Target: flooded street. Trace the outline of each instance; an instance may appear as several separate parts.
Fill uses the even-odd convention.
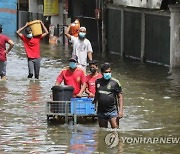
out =
[[[69,153],[84,153],[88,154],[93,153],[108,153],[106,154],[115,153],[124,154],[145,153],[162,154],[160,153],[173,154],[178,154],[180,150],[179,143],[165,142],[167,143],[149,142],[133,143],[131,139],[140,137],[144,138],[155,138],[159,139],[160,137],[171,138],[180,137],[180,70],[171,70],[167,67],[154,64],[142,64],[138,61],[121,59],[116,56],[110,56],[102,58],[94,53],[94,59],[98,59],[100,63],[107,61],[111,63],[113,68],[112,75],[120,81],[123,89],[124,97],[124,116],[120,121],[120,129],[118,130],[119,140],[118,145],[111,148],[105,142],[105,138],[107,134],[111,133],[112,130],[100,129],[97,123],[71,125],[61,124],[48,124],[46,120],[46,102],[50,100],[51,89],[60,70],[68,64],[68,60],[70,56],[70,52],[58,46],[42,45],[41,50],[42,61],[39,80],[31,80],[27,79],[28,70],[26,57],[21,43],[17,43],[15,47],[8,56],[7,75],[7,81],[0,81],[0,154],[10,154],[28,153],[35,154],[42,154],[46,153],[50,154]],[[128,140],[122,140],[128,138]]]

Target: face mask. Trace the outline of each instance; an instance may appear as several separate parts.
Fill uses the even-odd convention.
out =
[[[79,32],[79,37],[84,38],[85,38],[86,34],[87,33],[81,32]]]
[[[95,73],[96,72],[96,68],[90,67],[90,71],[91,73]]]
[[[27,38],[29,38],[29,39],[33,37],[32,33],[28,34],[27,33]]]
[[[103,73],[103,75],[104,79],[109,80],[111,77],[111,73]]]
[[[69,62],[69,65],[71,69],[73,69],[77,67],[77,64],[74,62]]]

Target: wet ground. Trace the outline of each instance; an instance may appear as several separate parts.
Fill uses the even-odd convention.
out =
[[[47,123],[46,118],[46,102],[50,100],[51,89],[60,70],[67,65],[67,61],[70,56],[70,52],[64,49],[60,46],[56,46],[42,45],[42,64],[39,80],[27,80],[27,60],[21,43],[17,42],[13,51],[8,55],[7,76],[7,81],[0,81],[0,153],[4,154],[8,153],[13,154],[25,153],[40,154],[48,153],[53,154],[58,153],[108,153],[118,153],[122,154],[147,153],[159,154],[164,153],[170,154],[175,153],[179,154],[180,146],[180,96],[180,70],[170,70],[169,67],[154,65],[156,64],[142,64],[138,61],[133,60],[123,59],[117,56],[108,56],[101,58],[98,54],[94,54],[95,59],[97,59],[102,63],[106,61],[112,63],[113,72],[113,76],[119,80],[123,88],[124,102],[124,116],[120,121],[120,129],[117,130],[119,136],[108,138],[112,130],[108,129],[100,129],[96,123],[77,124],[75,126],[71,123],[67,124]],[[172,139],[177,139],[179,142],[172,141]],[[160,138],[165,140],[160,142]]]

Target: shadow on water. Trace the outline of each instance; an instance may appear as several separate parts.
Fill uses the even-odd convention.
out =
[[[7,96],[6,95],[8,92],[8,88],[6,84],[6,81],[2,81],[1,83],[0,81],[0,97],[1,103],[4,99],[5,101]]]
[[[38,100],[42,97],[41,93],[41,90],[42,88],[40,84],[42,84],[37,80],[38,81],[34,80],[30,80],[29,84],[27,88],[27,90],[25,94],[27,96],[27,100],[25,101],[29,102],[33,102],[40,101]]]
[[[0,153],[49,153],[104,153],[170,153],[179,153],[179,144],[163,143],[132,143],[132,138],[142,137],[146,138],[159,137],[177,137],[180,133],[180,116],[179,112],[180,108],[180,75],[179,70],[172,70],[167,67],[147,63],[143,64],[136,60],[122,59],[117,56],[110,56],[102,57],[94,53],[94,59],[98,59],[100,64],[107,61],[111,63],[113,71],[112,75],[120,81],[123,89],[124,101],[124,116],[120,121],[120,129],[116,130],[118,133],[118,144],[113,147],[109,146],[115,144],[113,138],[107,139],[112,130],[99,128],[97,122],[73,125],[72,123],[67,124],[51,123],[47,123],[46,118],[46,102],[50,100],[51,88],[54,84],[59,71],[68,64],[68,60],[72,52],[58,46],[51,46],[42,44],[41,48],[42,54],[42,64],[40,74],[40,80],[27,80],[27,61],[22,44],[18,42],[14,50],[8,56],[7,75],[8,81],[0,81]],[[122,140],[128,137],[125,143]]]

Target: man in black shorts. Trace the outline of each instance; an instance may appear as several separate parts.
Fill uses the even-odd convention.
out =
[[[119,126],[119,119],[123,117],[123,102],[122,89],[120,84],[119,81],[111,76],[111,67],[109,63],[106,63],[101,66],[101,72],[103,76],[102,78],[96,80],[96,90],[94,102],[97,103],[98,107],[97,108],[97,114],[100,128],[101,127],[108,128],[108,121],[110,122],[111,126],[111,128],[118,128]]]

